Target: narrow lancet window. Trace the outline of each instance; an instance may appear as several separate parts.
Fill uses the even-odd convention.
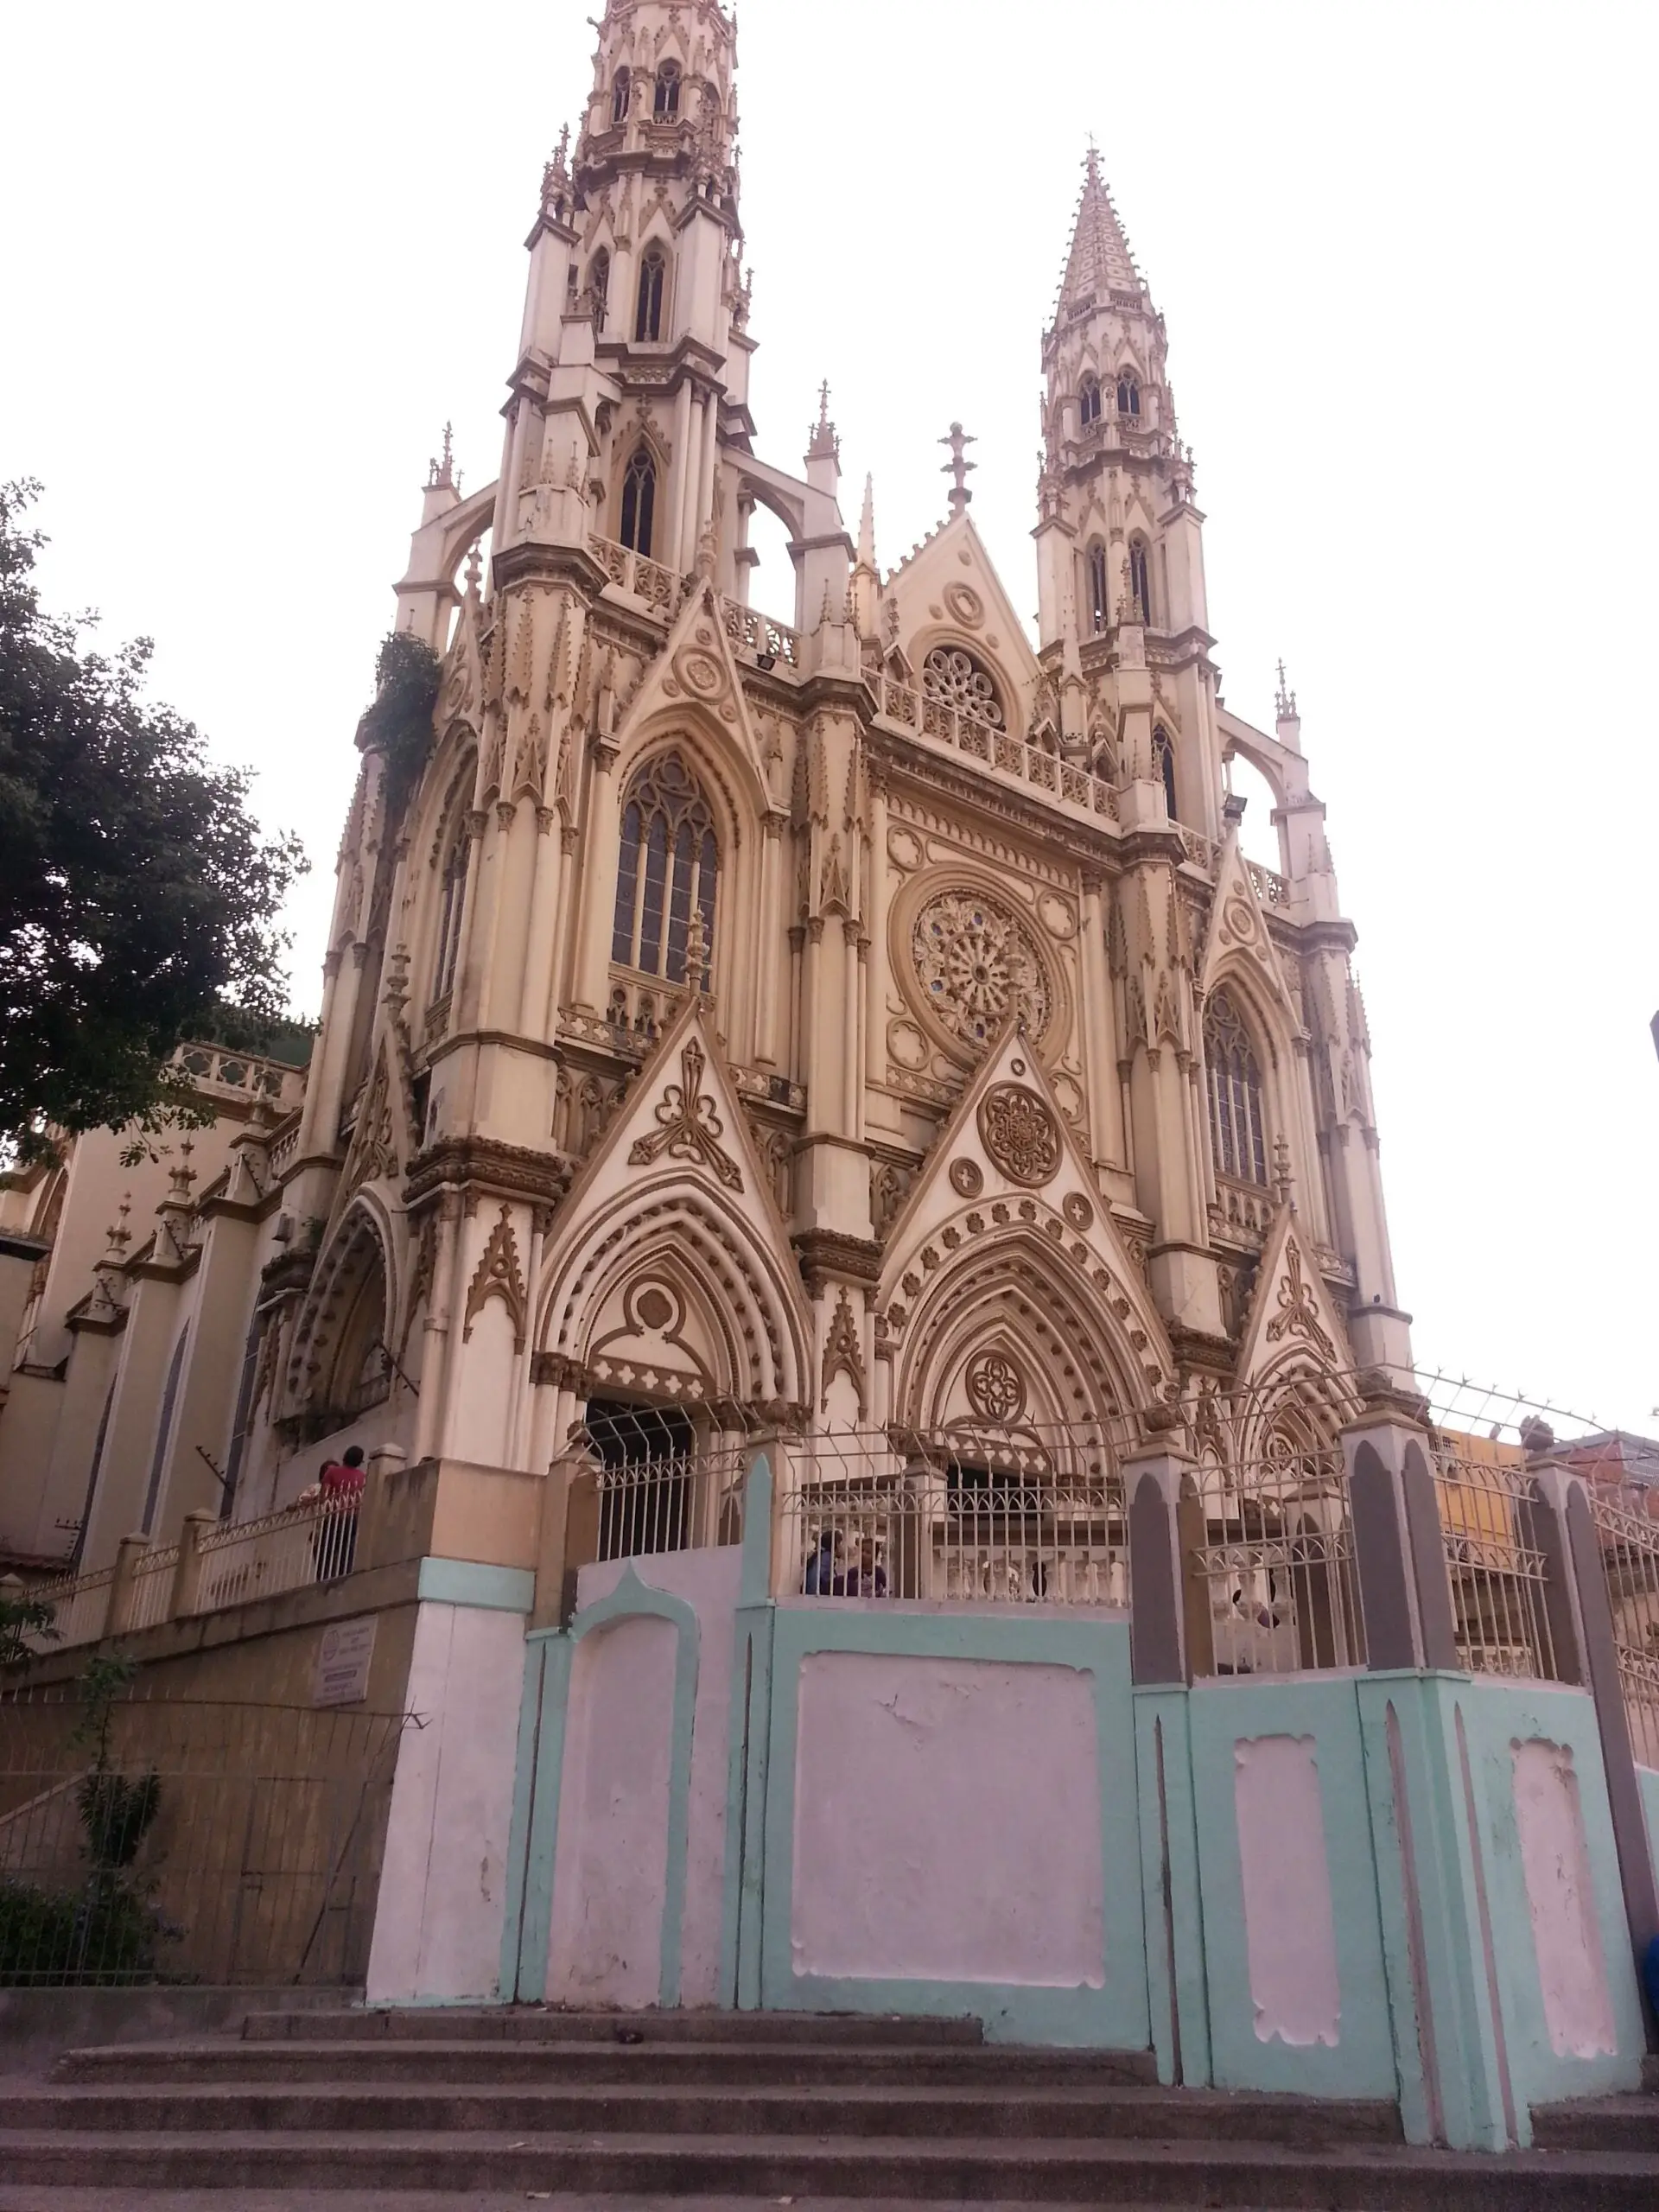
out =
[[[1118,415],[1137,421],[1141,414],[1141,395],[1138,378],[1127,372],[1119,376],[1117,385],[1116,401]]]
[[[1144,542],[1137,540],[1131,545],[1129,556],[1130,620],[1144,625],[1150,623],[1152,612],[1149,569],[1147,550]]]
[[[670,121],[677,118],[679,112],[681,82],[680,70],[677,63],[671,60],[663,62],[657,75],[654,106],[655,118],[659,121]]]
[[[590,264],[589,291],[595,325],[602,330],[607,313],[611,270],[610,255],[601,248]]]
[[[656,469],[649,449],[642,444],[634,453],[623,479],[620,536],[624,546],[649,558],[652,556],[656,485]]]
[[[672,984],[686,982],[690,920],[694,909],[702,917],[706,988],[713,954],[718,854],[712,810],[702,788],[676,751],[651,762],[632,785],[624,808],[613,922],[613,961]]]
[[[613,126],[625,124],[629,114],[632,81],[630,71],[625,67],[619,70],[613,81],[612,102],[612,121]]]
[[[661,337],[666,272],[665,258],[660,247],[653,245],[646,250],[640,266],[635,337],[637,342],[658,342]]]
[[[1090,373],[1083,378],[1079,392],[1079,411],[1081,426],[1085,429],[1100,420],[1102,404],[1100,386],[1097,379]]]
[[[471,852],[471,839],[464,816],[454,825],[445,855],[440,886],[439,914],[431,1000],[435,1005],[448,998],[454,988],[461,944],[461,929]]]
[[[1108,627],[1109,617],[1107,555],[1104,547],[1097,543],[1090,548],[1087,558],[1089,614],[1091,632],[1098,636]]]
[[[1230,995],[1222,988],[1211,994],[1205,1014],[1204,1033],[1213,1159],[1219,1175],[1266,1187],[1268,1154],[1260,1066],[1247,1029]]]
[[[1179,820],[1173,745],[1166,731],[1160,724],[1154,728],[1153,741],[1153,754],[1154,771],[1163,786],[1168,818],[1173,822]]]

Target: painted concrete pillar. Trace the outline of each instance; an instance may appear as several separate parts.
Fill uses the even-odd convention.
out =
[[[1182,1684],[1191,1678],[1185,1617],[1185,1587],[1180,1513],[1183,1480],[1193,1473],[1193,1463],[1180,1451],[1154,1444],[1125,1460],[1123,1470],[1128,1514],[1131,1595],[1131,1665],[1135,1684]]]
[[[1534,1462],[1525,1539],[1545,1555],[1550,1628],[1561,1679],[1583,1682],[1594,1700],[1624,1906],[1640,1986],[1646,1989],[1640,1966],[1659,1931],[1659,1882],[1628,1722],[1605,1563],[1586,1484],[1562,1466]],[[1659,2049],[1659,2024],[1648,2007],[1645,2022],[1649,2049]]]
[[[1366,1637],[1367,1663],[1372,1671],[1422,1668],[1454,1670],[1460,1666],[1440,1520],[1423,1429],[1406,1415],[1403,1404],[1379,1396],[1361,1419],[1343,1429],[1341,1439],[1348,1478],[1357,1576]]]

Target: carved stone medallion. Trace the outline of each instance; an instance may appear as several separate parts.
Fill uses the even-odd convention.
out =
[[[1094,1210],[1089,1200],[1080,1192],[1073,1192],[1067,1195],[1063,1203],[1062,1211],[1065,1219],[1071,1227],[1080,1231],[1086,1230],[1093,1225]]]
[[[1025,1409],[1026,1386],[1016,1367],[1005,1355],[995,1351],[978,1354],[969,1362],[965,1378],[967,1395],[975,1411],[986,1420],[1002,1426],[1018,1419]]]
[[[912,956],[925,1002],[946,1029],[972,1048],[988,1044],[1012,1011],[1020,1011],[1035,1035],[1047,1027],[1052,1007],[1047,972],[1021,918],[1000,900],[971,893],[952,890],[932,898],[918,912],[912,931]]]
[[[994,1162],[1011,1181],[1033,1189],[1046,1185],[1059,1172],[1062,1154],[1059,1130],[1046,1103],[1037,1093],[1018,1084],[995,1084],[987,1093],[979,1108],[978,1124],[982,1141]]]
[[[962,1197],[971,1199],[979,1196],[983,1188],[983,1173],[977,1163],[963,1158],[952,1163],[949,1171],[949,1179],[953,1189]]]

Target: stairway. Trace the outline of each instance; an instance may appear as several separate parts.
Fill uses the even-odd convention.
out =
[[[1039,2050],[984,2044],[977,2022],[764,2014],[571,2014],[537,2011],[340,2012],[251,2014],[238,2036],[74,2050],[59,2059],[48,2080],[0,2089],[0,2206],[167,2205],[176,2190],[224,2190],[226,2205],[328,2206],[337,2192],[388,2192],[387,2202],[520,2203],[548,2195],[768,2199],[801,2205],[819,2199],[1225,2207],[1273,2212],[1313,2206],[1339,2212],[1519,2212],[1532,2205],[1613,2211],[1659,2203],[1659,2097],[1633,2097],[1541,2115],[1539,2151],[1497,2158],[1407,2147],[1392,2104],[1158,2088],[1147,2055]]]

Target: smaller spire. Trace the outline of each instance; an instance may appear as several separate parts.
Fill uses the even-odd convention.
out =
[[[429,461],[428,489],[441,488],[459,489],[453,466],[453,423],[447,421],[443,428],[442,457]]]
[[[1278,686],[1275,702],[1277,717],[1281,721],[1298,719],[1296,694],[1288,688],[1284,660],[1281,657],[1277,663]]]
[[[857,564],[874,575],[877,571],[873,474],[867,474],[861,519],[857,551]]]
[[[687,928],[685,945],[685,978],[688,989],[694,995],[702,991],[708,967],[706,931],[701,905],[694,905]]]
[[[131,1240],[131,1233],[127,1226],[132,1204],[130,1191],[124,1193],[118,1209],[118,1221],[108,1228],[108,1249],[100,1265],[118,1268],[124,1263],[125,1251]]]
[[[949,435],[938,442],[950,448],[952,458],[940,472],[953,476],[953,486],[948,498],[953,518],[963,512],[971,502],[973,494],[967,486],[966,477],[979,466],[965,458],[966,448],[978,441],[976,437],[964,432],[962,423],[958,421],[951,423]]]
[[[1279,1205],[1282,1207],[1293,1207],[1294,1179],[1291,1171],[1290,1151],[1288,1141],[1281,1133],[1276,1139],[1274,1146],[1274,1185]]]
[[[839,461],[840,446],[838,435],[829,414],[830,386],[827,378],[820,387],[820,412],[816,424],[809,433],[808,461],[828,458]]]

